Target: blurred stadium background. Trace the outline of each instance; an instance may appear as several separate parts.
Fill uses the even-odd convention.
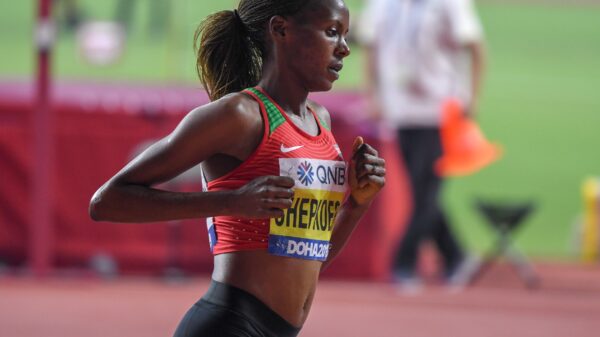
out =
[[[600,119],[600,42],[599,8],[590,1],[557,1],[547,0],[515,1],[487,0],[477,2],[487,37],[490,61],[480,108],[480,122],[489,139],[500,141],[505,147],[505,158],[475,175],[454,180],[448,186],[445,197],[455,224],[469,246],[479,250],[489,245],[489,236],[469,201],[476,195],[484,194],[506,198],[531,198],[537,200],[540,207],[517,238],[518,246],[533,256],[567,259],[573,256],[573,224],[582,210],[580,187],[585,177],[599,174]],[[74,33],[66,28],[64,9],[66,1],[58,1],[53,11],[58,20],[58,36],[52,58],[54,78],[108,81],[175,83],[200,87],[195,74],[192,38],[195,27],[206,15],[217,10],[232,8],[237,2],[232,0],[210,1],[168,0],[170,10],[162,32],[153,36],[147,29],[150,18],[150,1],[137,1],[123,56],[115,65],[94,67],[85,62],[77,52]],[[0,76],[4,78],[31,78],[34,74],[35,54],[32,40],[36,5],[34,1],[5,1],[0,6],[0,40],[3,46]],[[359,47],[354,46],[352,56],[347,60],[343,75],[336,85],[337,89],[361,89],[363,56]],[[88,1],[76,1],[82,20],[113,20],[118,1]],[[362,6],[361,0],[348,0],[352,13],[357,13]]]
[[[445,190],[444,197],[456,230],[468,248],[481,253],[493,244],[494,237],[472,206],[475,196],[516,200],[534,200],[538,207],[517,235],[516,246],[536,261],[573,262],[580,260],[580,238],[577,229],[583,211],[582,184],[586,178],[600,175],[600,1],[590,0],[561,1],[557,0],[478,0],[477,5],[485,29],[490,57],[478,119],[488,138],[502,144],[506,153],[500,161],[471,176],[452,179]],[[53,15],[56,20],[57,36],[52,54],[52,73],[55,82],[76,83],[92,83],[96,85],[183,87],[193,91],[200,88],[195,72],[192,37],[197,24],[207,15],[218,10],[235,8],[236,0],[206,0],[134,1],[130,27],[126,34],[123,54],[116,62],[104,66],[92,65],[82,57],[77,44],[76,31],[69,27],[68,3],[76,5],[81,22],[115,20],[119,1],[56,0],[53,7]],[[36,58],[34,40],[36,0],[0,2],[0,83],[34,82]],[[359,92],[363,86],[363,54],[359,46],[354,45],[335,90],[340,93]],[[0,256],[0,272],[24,266],[25,260]],[[17,294],[30,292],[30,288],[18,288],[9,281],[0,285],[6,292],[0,296],[0,305],[9,293]],[[155,30],[147,29],[153,19],[151,6],[158,6],[164,20],[154,24]],[[346,0],[355,17],[362,7],[362,0]],[[424,303],[409,302],[402,305],[440,305],[439,299],[426,298]],[[597,306],[584,307],[583,316],[600,312]],[[599,274],[595,273],[579,283],[594,282],[600,284]],[[592,286],[579,293],[598,295],[599,287]],[[192,254],[209,254],[205,246],[192,250]],[[473,300],[469,305],[471,309],[486,305]],[[551,330],[544,334],[523,334],[523,336],[550,336]],[[0,223],[0,236],[10,224]],[[166,233],[155,230],[148,238]],[[2,337],[20,335],[1,332]],[[193,234],[204,235],[202,228]],[[9,212],[1,203],[0,211]],[[512,307],[506,305],[506,314]],[[325,312],[322,306],[316,312]],[[524,294],[517,292],[515,298]]]

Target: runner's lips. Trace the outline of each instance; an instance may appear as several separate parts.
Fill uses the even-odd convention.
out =
[[[342,70],[343,66],[343,64],[341,63],[336,63],[334,64],[329,66],[329,70],[330,69],[336,72],[340,72]]]

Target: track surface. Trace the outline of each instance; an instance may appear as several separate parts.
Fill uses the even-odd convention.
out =
[[[541,288],[533,291],[525,290],[514,274],[504,266],[497,266],[484,275],[479,284],[459,293],[451,293],[443,286],[430,283],[421,294],[413,296],[400,295],[391,284],[348,282],[322,280],[309,318],[300,336],[305,337],[330,336],[359,337],[433,337],[437,336],[452,337],[505,337],[600,336],[600,266],[585,266],[550,264],[538,264],[537,268],[543,282]],[[113,281],[102,281],[84,278],[53,278],[41,281],[15,276],[0,276],[0,337],[104,337],[169,336],[185,311],[203,292],[208,284],[208,278],[196,278],[176,283],[168,283],[158,279],[121,278]]]

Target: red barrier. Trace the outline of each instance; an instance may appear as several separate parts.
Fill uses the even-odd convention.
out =
[[[208,249],[206,228],[203,220],[183,221],[175,223],[131,224],[94,223],[90,220],[87,213],[88,202],[93,192],[128,161],[141,144],[164,136],[170,132],[187,111],[208,101],[204,92],[196,88],[175,88],[78,83],[60,83],[55,86],[52,105],[55,112],[56,171],[51,181],[55,193],[51,207],[55,230],[53,267],[87,267],[93,255],[102,253],[114,256],[122,272],[159,273],[169,266],[175,266],[187,272],[210,272],[212,265],[212,257]],[[365,123],[357,124],[363,104],[360,96],[350,92],[333,92],[310,96],[328,108],[332,115],[332,127],[344,154],[348,154],[355,135],[363,135],[367,141],[379,149],[387,161],[388,175],[386,187],[363,220],[345,250],[326,272],[325,276],[370,279],[387,279],[390,254],[393,249],[408,209],[407,188],[394,140],[377,137]],[[33,167],[33,159],[30,150],[33,137],[27,123],[32,107],[33,88],[30,83],[18,82],[0,82],[0,200],[0,259],[11,265],[23,265],[27,260],[28,246],[31,242],[31,233],[27,232],[31,210],[30,195],[33,171],[45,168]],[[195,181],[169,187],[186,190],[198,190],[201,182]]]

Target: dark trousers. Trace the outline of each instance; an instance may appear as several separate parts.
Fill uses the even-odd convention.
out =
[[[405,277],[414,276],[420,244],[427,239],[431,239],[437,247],[445,265],[446,276],[450,275],[462,260],[463,256],[462,250],[450,230],[446,216],[441,206],[440,194],[442,179],[434,173],[434,162],[442,155],[440,136],[438,128],[416,128],[414,129],[400,129],[397,134],[407,170],[410,178],[413,204],[413,210],[407,228],[398,248],[393,267],[396,276]]]

